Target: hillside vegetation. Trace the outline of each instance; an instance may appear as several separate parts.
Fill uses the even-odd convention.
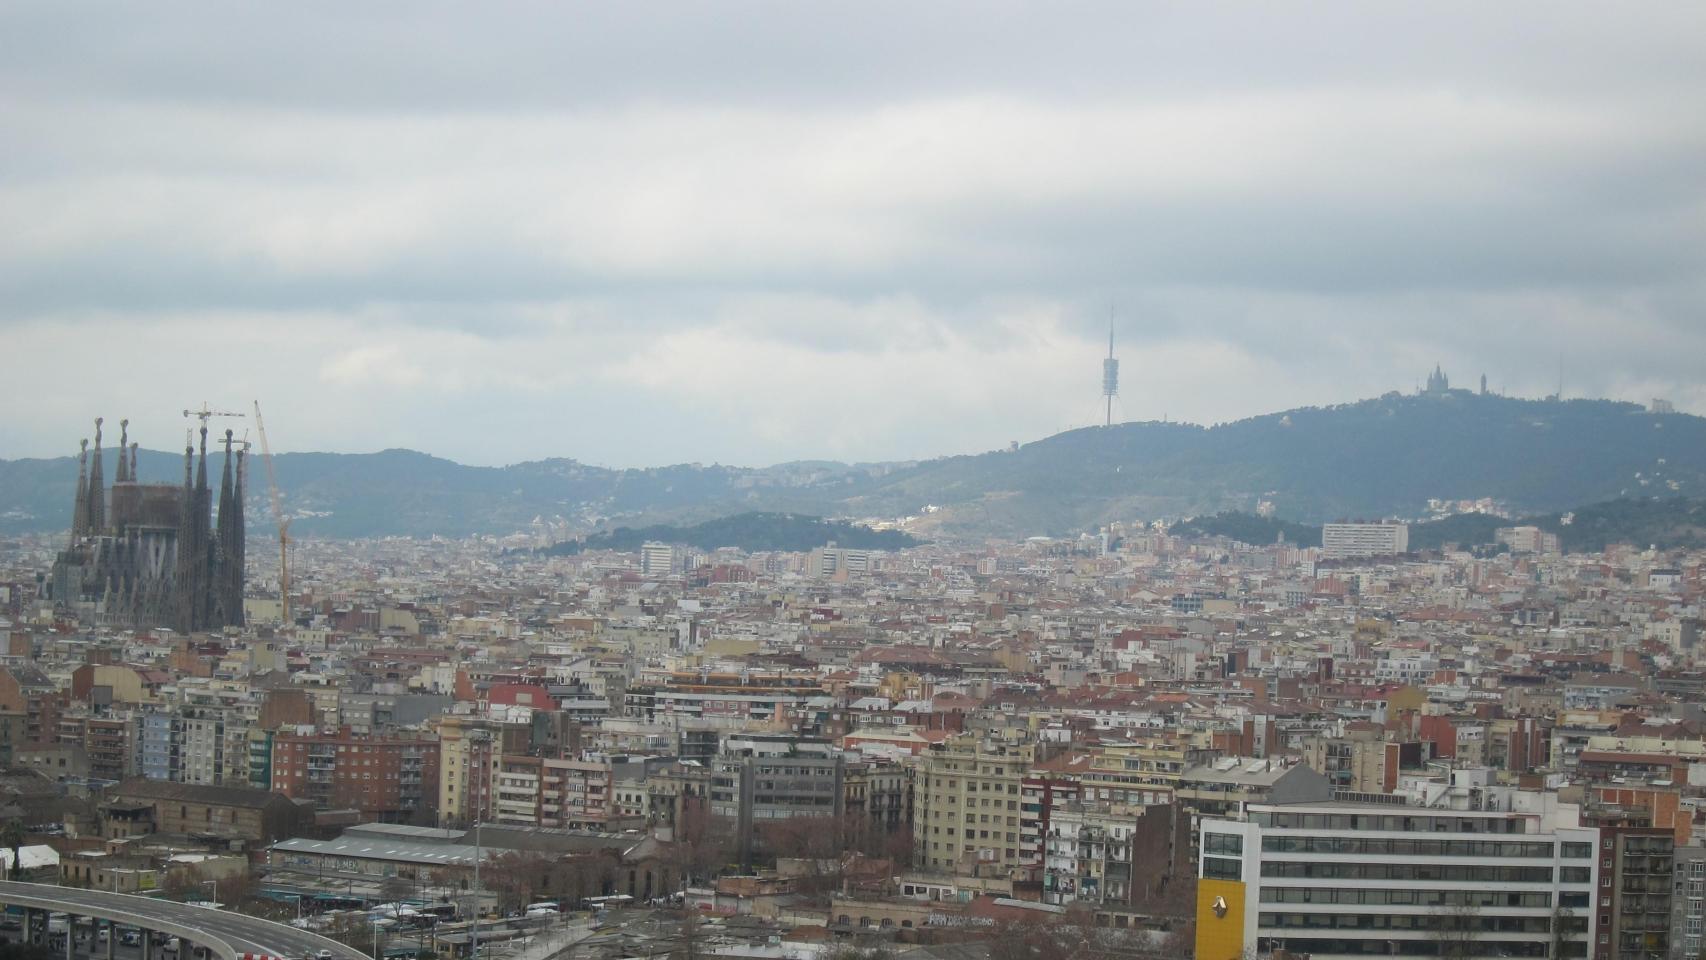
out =
[[[842,548],[896,550],[918,545],[922,541],[896,530],[877,531],[862,525],[792,514],[751,512],[686,526],[654,525],[641,528],[620,527],[548,547],[539,552],[550,555],[571,555],[593,550],[638,551],[643,544],[652,541],[711,550],[729,546],[746,552],[768,551],[805,552],[833,543]]]
[[[873,518],[918,517],[918,529],[932,537],[960,538],[1071,535],[1114,521],[1169,519],[1244,511],[1266,500],[1294,523],[1425,514],[1428,499],[1501,499],[1516,515],[1543,516],[1621,498],[1706,495],[1706,419],[1684,414],[1655,415],[1634,404],[1597,400],[1531,401],[1455,391],[1442,396],[1389,396],[1332,407],[1298,409],[1209,427],[1149,421],[1065,432],[1006,451],[891,464],[795,463],[759,468],[688,464],[642,469],[609,469],[560,458],[495,468],[467,466],[403,449],[363,455],[284,454],[276,458],[280,485],[299,536],[448,535],[503,534],[526,529],[537,518],[560,518],[581,529],[685,524],[751,512]],[[64,530],[69,524],[77,461],[71,457],[0,462],[0,532]],[[143,451],[144,478],[181,481],[182,456]],[[259,469],[252,472],[247,515],[257,527],[270,519]]]
[[[1588,505],[1573,510],[1511,520],[1483,514],[1465,514],[1410,525],[1409,544],[1412,552],[1439,550],[1450,544],[1465,548],[1495,544],[1498,527],[1535,526],[1559,535],[1562,548],[1569,552],[1599,552],[1609,545],[1622,544],[1666,550],[1706,548],[1706,500],[1680,497],[1656,497],[1641,499],[1625,498]],[[1183,521],[1172,526],[1169,532],[1183,537],[1221,537],[1256,546],[1272,544],[1283,529],[1287,541],[1301,546],[1320,546],[1322,527],[1232,511]]]

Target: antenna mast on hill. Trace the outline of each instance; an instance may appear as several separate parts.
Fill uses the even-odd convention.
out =
[[[1112,401],[1118,395],[1119,363],[1114,354],[1114,325],[1113,308],[1110,306],[1109,337],[1109,348],[1108,355],[1103,364],[1102,392],[1106,403],[1105,426],[1111,426]]]

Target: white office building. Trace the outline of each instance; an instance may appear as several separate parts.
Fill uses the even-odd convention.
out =
[[[670,544],[658,542],[645,542],[641,549],[641,574],[647,577],[661,577],[670,575],[674,568],[674,549]]]
[[[1330,523],[1324,525],[1322,536],[1323,553],[1329,559],[1340,559],[1403,554],[1408,551],[1408,525],[1396,523]]]
[[[1263,955],[1280,948],[1322,960],[1344,957],[1587,957],[1594,937],[1598,829],[1578,827],[1575,807],[1555,805],[1536,813],[1444,810],[1398,804],[1333,802],[1316,804],[1250,804],[1241,820],[1205,820],[1201,823],[1197,960],[1232,960],[1246,952]]]

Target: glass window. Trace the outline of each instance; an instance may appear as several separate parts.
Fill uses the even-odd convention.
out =
[[[1204,878],[1235,880],[1241,878],[1241,860],[1219,857],[1205,857],[1204,861],[1203,874]]]

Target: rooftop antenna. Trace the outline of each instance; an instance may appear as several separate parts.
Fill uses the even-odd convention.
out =
[[[1109,334],[1109,348],[1108,355],[1103,364],[1102,392],[1106,403],[1105,426],[1111,426],[1111,413],[1113,399],[1118,395],[1119,363],[1114,354],[1114,309],[1110,305]]]

